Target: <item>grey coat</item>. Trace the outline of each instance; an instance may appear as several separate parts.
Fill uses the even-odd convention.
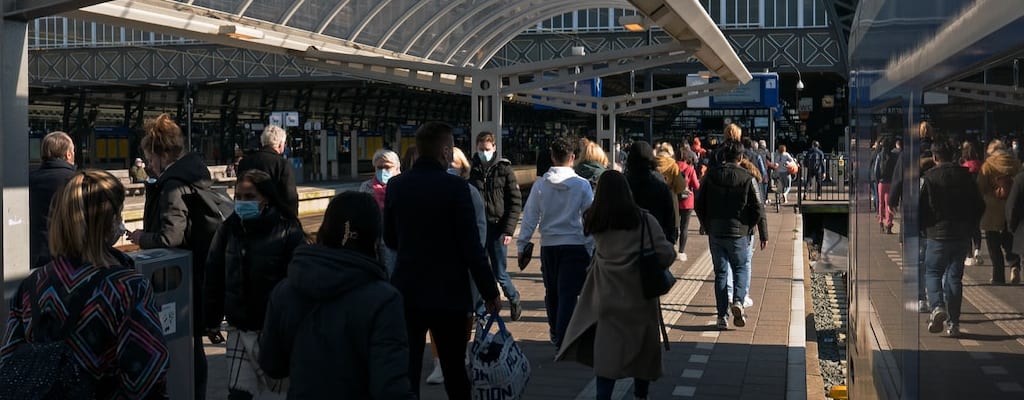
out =
[[[655,380],[662,376],[662,361],[660,343],[660,309],[658,299],[647,299],[643,296],[639,271],[636,264],[640,251],[640,227],[629,231],[617,230],[594,234],[596,252],[588,269],[587,277],[567,331],[565,344],[556,359],[576,361],[594,368],[595,376],[616,379],[631,377],[647,380]],[[666,239],[655,218],[650,213],[644,213],[653,237],[653,244],[659,264],[667,268],[674,262],[676,255],[673,244]]]

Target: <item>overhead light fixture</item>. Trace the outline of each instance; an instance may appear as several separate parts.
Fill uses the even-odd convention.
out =
[[[620,17],[618,21],[621,26],[627,30],[631,32],[641,32],[647,30],[647,24],[644,15],[625,15]]]
[[[234,25],[220,25],[217,34],[237,39],[250,40],[264,39],[264,33],[262,30]]]
[[[798,79],[798,81],[796,85],[796,89],[799,91],[804,89],[805,88],[804,84],[801,79]]]

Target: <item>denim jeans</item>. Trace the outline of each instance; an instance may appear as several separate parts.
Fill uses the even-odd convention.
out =
[[[596,379],[596,396],[597,400],[610,400],[614,391],[615,379],[607,378],[598,376]],[[638,379],[634,379],[634,396],[638,398],[644,398],[648,397],[649,387],[650,382],[645,380]]]
[[[962,301],[963,287],[962,280],[964,272],[964,261],[971,247],[970,238],[949,240],[927,240],[925,258],[927,295],[930,308],[934,308],[944,306],[949,314],[949,323],[959,323]]]
[[[519,294],[507,270],[507,248],[500,239],[502,232],[495,224],[488,224],[486,236],[485,248],[488,255],[493,273],[503,292],[510,302],[515,302],[519,301]]]
[[[709,236],[709,245],[715,272],[715,292],[718,317],[727,317],[730,303],[737,301],[743,302],[748,293],[750,278],[750,267],[752,251],[751,242],[751,236],[733,237]],[[730,294],[729,280],[731,279],[734,287]]]
[[[919,238],[920,247],[919,245],[918,262],[918,300],[922,300],[927,301],[926,292],[926,272],[927,268],[925,262],[925,258],[927,251],[927,239],[923,238]]]
[[[584,245],[562,245],[558,246],[541,246],[541,267],[545,292],[544,299],[550,333],[555,345],[560,347],[586,277],[586,271],[590,261],[590,256]]]

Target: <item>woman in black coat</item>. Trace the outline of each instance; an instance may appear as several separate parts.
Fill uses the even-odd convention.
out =
[[[408,376],[409,352],[402,295],[388,281],[384,266],[376,260],[377,239],[380,235],[381,221],[379,208],[370,193],[345,192],[332,199],[327,209],[315,244],[298,247],[289,267],[288,276],[272,293],[261,340],[260,365],[267,375],[276,378],[290,377],[288,399],[383,399],[414,400]]]
[[[212,338],[218,335],[222,318],[226,317],[229,326],[226,357],[228,362],[228,387],[230,400],[259,398],[263,392],[277,392],[281,390],[281,383],[265,377],[258,366],[258,338],[263,327],[268,300],[272,290],[286,275],[294,250],[306,240],[300,223],[291,208],[282,201],[273,181],[267,173],[259,170],[248,170],[238,181],[235,191],[235,211],[218,230],[214,237],[206,265],[207,272],[205,326]]]
[[[677,222],[678,218],[677,198],[665,182],[663,177],[656,169],[657,164],[654,157],[653,149],[650,144],[644,141],[633,142],[627,157],[625,174],[635,201],[639,207],[646,210],[656,218],[668,241],[674,243],[678,238]]]

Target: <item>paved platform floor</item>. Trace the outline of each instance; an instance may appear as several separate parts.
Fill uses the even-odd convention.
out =
[[[671,350],[664,353],[664,377],[652,384],[650,398],[709,399],[784,399],[789,389],[803,395],[805,378],[803,343],[803,282],[793,280],[794,245],[800,243],[799,216],[792,213],[770,213],[769,220],[771,240],[767,249],[755,251],[750,296],[755,302],[748,310],[747,327],[720,332],[715,327],[715,303],[713,295],[713,271],[706,236],[698,235],[696,217],[691,223],[687,248],[688,262],[675,262],[671,271],[681,279],[669,294],[663,298],[663,311],[669,331]],[[552,361],[556,351],[548,339],[548,328],[543,305],[543,284],[538,260],[534,260],[524,272],[514,271],[512,275],[522,298],[524,309],[522,321],[507,324],[530,360],[533,372],[525,399],[594,399],[594,383],[591,369],[578,364]],[[222,346],[207,345],[210,370],[209,399],[226,399],[226,375]],[[423,384],[421,399],[444,399],[443,386]],[[631,382],[621,380],[616,387],[616,399],[632,399]],[[424,356],[424,378],[433,368],[429,353]],[[315,230],[316,218],[304,218],[308,230]],[[515,254],[510,254],[510,266],[516,265]],[[798,302],[797,319],[791,318]]]

